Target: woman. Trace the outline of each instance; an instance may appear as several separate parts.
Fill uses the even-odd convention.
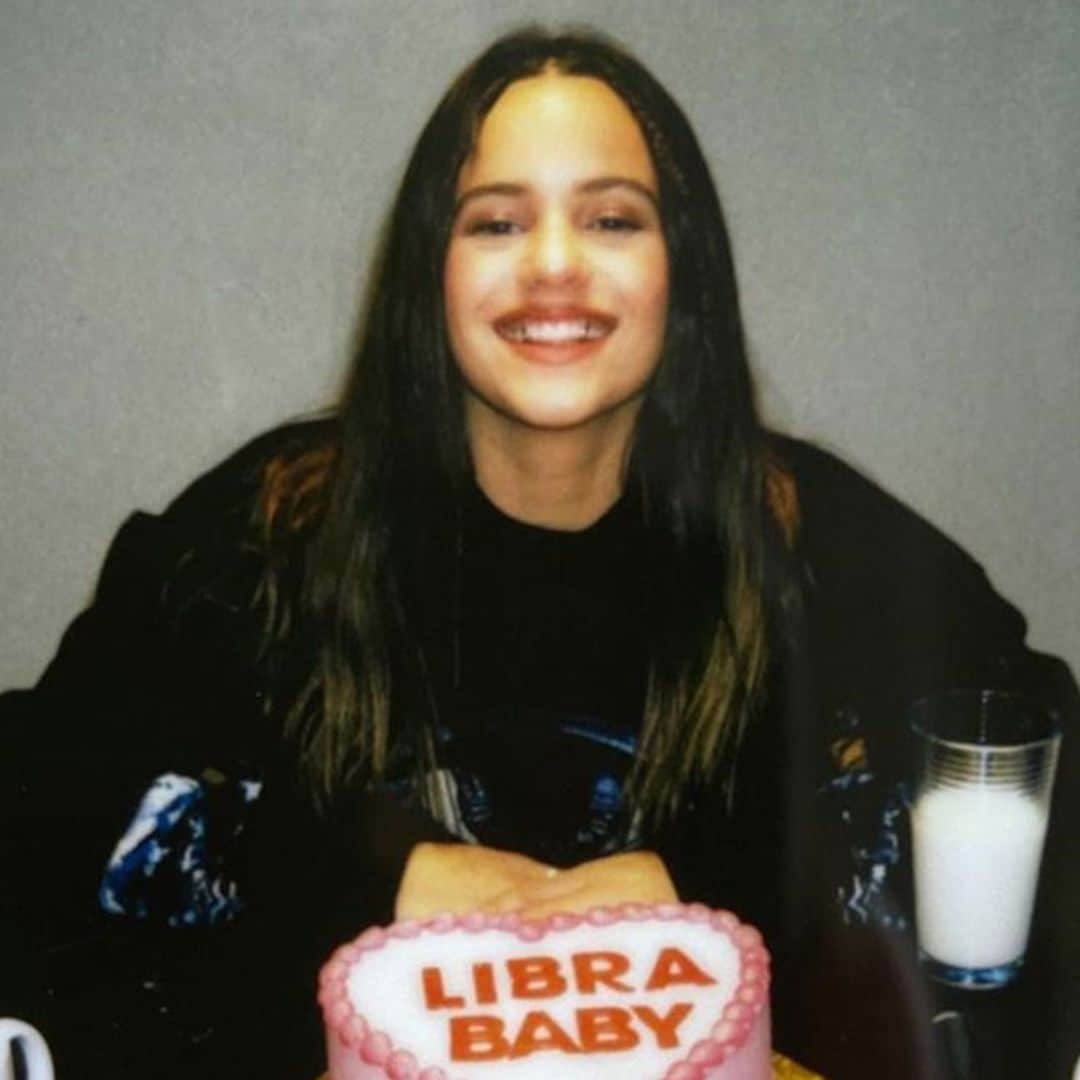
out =
[[[46,943],[125,938],[133,979],[173,985],[171,1032],[207,1075],[235,1037],[250,1051],[254,1016],[276,1068],[316,1071],[319,1056],[310,977],[329,948],[370,921],[476,907],[536,914],[628,899],[692,898],[734,908],[765,931],[776,965],[777,1045],[837,1075],[862,1075],[886,1044],[896,1075],[930,1075],[927,1005],[914,981],[878,1011],[858,992],[842,1032],[833,1017],[844,979],[860,971],[877,990],[914,971],[898,935],[906,925],[906,855],[894,820],[903,765],[902,708],[919,695],[948,684],[1026,686],[1052,697],[1070,692],[1068,674],[1024,649],[1022,617],[993,593],[977,565],[923,522],[828,455],[766,432],[756,415],[727,233],[706,164],[680,108],[638,62],[600,38],[526,31],[498,41],[457,79],[419,137],[392,214],[350,383],[332,416],[270,433],[191,486],[162,517],[134,516],[113,543],[93,607],[76,621],[36,690],[5,699],[26,779],[5,784],[20,876],[11,917]],[[207,925],[247,909],[227,930],[135,934],[90,912],[105,863],[105,908],[154,920]],[[72,1046],[86,1002],[75,1008],[21,1007]],[[31,948],[24,978],[41,977],[55,1000],[64,962],[43,974]],[[232,993],[261,1001],[222,1024]],[[822,980],[832,987],[828,1016],[808,1006]],[[162,775],[132,829],[125,826],[148,786]]]
[[[386,266],[374,298],[369,329],[342,422],[341,455],[318,545],[358,546],[364,533],[385,530],[389,542],[358,570],[358,586],[385,593],[388,580],[403,591],[400,613],[373,595],[381,619],[349,610],[349,589],[311,590],[299,601],[324,625],[324,641],[352,639],[377,656],[389,634],[421,642],[420,663],[398,682],[427,687],[435,707],[416,709],[430,730],[415,741],[419,765],[432,770],[431,725],[457,705],[470,672],[439,670],[461,642],[459,625],[442,635],[419,629],[432,609],[444,616],[460,598],[439,601],[406,595],[425,566],[459,587],[460,516],[470,480],[508,518],[550,530],[579,531],[593,527],[613,506],[631,477],[664,545],[739,550],[742,562],[731,567],[728,601],[668,629],[692,641],[687,655],[672,656],[652,687],[646,740],[667,752],[638,757],[642,805],[677,804],[688,773],[706,770],[731,732],[762,680],[764,655],[763,562],[771,528],[761,505],[765,452],[753,412],[725,234],[708,175],[684,121],[659,87],[612,57],[567,41],[554,48],[557,68],[541,39],[518,38],[491,52],[464,75],[422,135],[391,224]],[[395,684],[381,663],[328,655],[303,689],[317,700],[305,749],[319,789],[329,794],[335,768],[384,769],[388,738],[377,678]],[[426,897],[422,860],[412,860],[399,906],[403,913],[492,902],[479,888],[515,889],[520,864],[498,871],[489,857],[471,848],[460,855],[485,874],[430,875],[450,892]],[[288,528],[290,487],[308,495],[303,464],[285,464],[272,520]],[[671,700],[691,695],[693,663],[717,665],[717,676],[689,715]],[[623,681],[602,689],[634,701],[635,727],[643,688]],[[662,868],[654,864],[642,894],[671,892]],[[373,705],[367,726],[345,701],[366,693]],[[702,279],[716,281],[715,312],[700,303]],[[698,741],[692,753],[671,738],[675,726]],[[646,666],[639,642],[629,641],[639,672]],[[551,665],[574,664],[565,644]],[[301,727],[310,720],[295,706],[291,717]],[[640,125],[624,100],[639,100]],[[544,697],[551,687],[540,684],[525,695]],[[655,131],[658,145],[650,150],[644,131]],[[675,207],[696,206],[696,222]],[[668,321],[668,292],[674,297],[675,317]],[[340,749],[358,761],[334,760]]]

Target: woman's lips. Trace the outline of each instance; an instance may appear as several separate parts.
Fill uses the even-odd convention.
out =
[[[533,362],[553,364],[572,362],[598,349],[616,327],[616,321],[612,316],[590,310],[574,308],[571,309],[541,310],[530,309],[513,312],[497,320],[493,326],[499,337],[526,359]]]

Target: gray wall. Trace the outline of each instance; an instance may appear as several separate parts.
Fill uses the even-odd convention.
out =
[[[336,386],[366,258],[410,142],[449,78],[495,32],[529,18],[588,21],[621,37],[651,65],[686,106],[706,145],[732,220],[748,322],[771,418],[839,449],[966,544],[1029,615],[1033,642],[1080,661],[1080,448],[1075,419],[1080,403],[1080,205],[1080,6],[1070,0],[727,0],[656,4],[654,0],[384,3],[368,0],[5,0],[0,18],[0,441],[3,523],[0,538],[0,686],[34,680],[71,615],[86,601],[110,535],[133,506],[158,508],[188,480],[242,440],[277,420],[325,402]]]

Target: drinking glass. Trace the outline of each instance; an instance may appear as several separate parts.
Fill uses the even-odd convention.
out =
[[[916,740],[916,769],[911,814],[913,844],[917,936],[921,959],[930,975],[941,981],[965,988],[992,988],[1005,985],[1016,976],[1025,955],[1048,817],[1051,792],[1061,735],[1053,714],[1034,701],[1017,694],[987,690],[949,692],[920,700],[911,711],[911,724]]]

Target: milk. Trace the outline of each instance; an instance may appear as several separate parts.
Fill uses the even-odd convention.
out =
[[[974,786],[932,789],[921,794],[912,810],[918,939],[922,950],[940,963],[966,969],[990,968],[1016,961],[1025,951],[1047,821],[1047,803],[1015,790]]]

